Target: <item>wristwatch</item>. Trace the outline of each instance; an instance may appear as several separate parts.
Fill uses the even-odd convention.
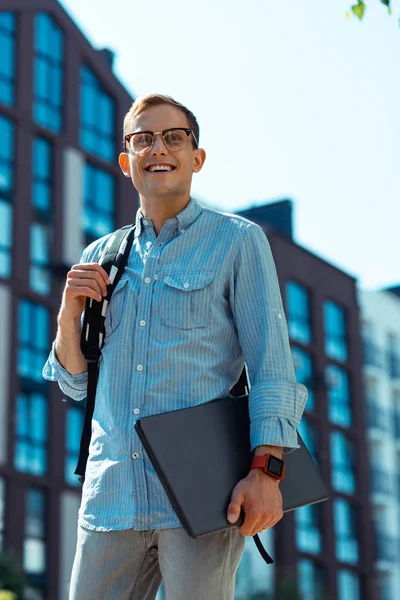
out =
[[[280,481],[284,479],[285,467],[284,461],[270,454],[266,454],[264,455],[253,456],[251,467],[250,466],[250,470],[257,468],[261,468],[265,473],[276,479]]]

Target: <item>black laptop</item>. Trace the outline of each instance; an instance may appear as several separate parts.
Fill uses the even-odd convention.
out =
[[[197,406],[142,418],[135,423],[135,429],[153,465],[175,511],[183,527],[190,536],[196,537],[242,524],[243,516],[234,524],[230,524],[226,517],[232,491],[236,484],[249,473],[252,457],[250,445],[250,425],[248,409],[248,396],[214,400]],[[330,494],[299,434],[300,448],[287,454],[284,459],[286,467],[285,478],[280,484],[284,512],[329,499]]]

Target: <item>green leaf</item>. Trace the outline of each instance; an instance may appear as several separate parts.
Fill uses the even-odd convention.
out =
[[[351,8],[353,12],[360,20],[363,18],[366,6],[365,7],[365,2],[364,2],[361,0],[359,0],[357,4],[352,6]]]
[[[390,1],[392,0],[381,0],[381,3],[390,8]]]

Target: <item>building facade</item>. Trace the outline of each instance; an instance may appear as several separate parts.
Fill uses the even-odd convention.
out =
[[[12,550],[22,564],[29,583],[31,600],[66,598],[76,536],[76,520],[80,497],[80,485],[73,473],[77,457],[84,406],[64,398],[58,387],[43,380],[41,372],[56,330],[56,318],[67,271],[80,257],[82,249],[91,241],[134,219],[138,201],[130,181],[122,176],[117,161],[122,139],[122,121],[133,99],[112,73],[112,53],[94,49],[56,0],[0,0],[0,438],[0,549]]]
[[[362,330],[364,345],[364,371],[365,403],[370,461],[370,493],[373,510],[373,518],[376,555],[376,571],[379,593],[378,600],[394,600],[399,597],[400,583],[400,298],[398,294],[388,291],[360,291],[359,296],[362,320]]]
[[[56,330],[56,319],[67,272],[88,243],[123,224],[132,223],[138,202],[131,184],[122,175],[116,162],[121,144],[122,120],[133,99],[112,73],[112,52],[95,50],[56,0],[0,0],[0,535],[0,549],[13,550],[23,566],[30,586],[29,599],[66,600],[76,537],[76,521],[81,489],[73,473],[77,460],[84,407],[65,398],[58,388],[42,379],[41,372]],[[291,204],[287,201],[256,213],[247,210],[246,216],[261,223],[268,235],[277,266],[298,379],[307,385],[310,395],[300,431],[328,483],[332,486],[332,501],[288,514],[274,530],[261,535],[277,566],[267,567],[249,538],[237,577],[237,600],[257,600],[295,583],[302,600],[375,600],[374,539],[368,500],[370,482],[362,398],[362,352],[359,328],[359,313],[354,279],[294,243],[292,237]]]
[[[369,502],[369,469],[363,400],[362,367],[362,348],[359,323],[360,317],[355,279],[295,243],[293,237],[291,202],[287,200],[247,210],[240,214],[260,224],[267,234],[275,260],[284,304],[297,379],[306,385],[309,391],[309,397],[299,431],[332,492],[331,500],[286,514],[274,529],[275,591],[297,589],[297,597],[303,600],[373,600],[377,599],[376,578],[373,567],[375,554],[371,509]],[[292,598],[291,594],[282,592],[282,597]]]

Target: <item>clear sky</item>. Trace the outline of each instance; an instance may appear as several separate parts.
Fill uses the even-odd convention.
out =
[[[201,130],[201,145],[207,150],[207,160],[202,172],[194,177],[193,195],[211,206],[232,212],[238,209],[284,198],[294,200],[296,241],[357,278],[361,286],[368,289],[400,284],[400,26],[400,0],[392,0],[394,14],[389,17],[379,0],[370,0],[364,22],[345,17],[352,0],[164,0],[60,0],[95,48],[108,47],[116,52],[114,72],[129,91],[136,96],[152,92],[167,93],[187,105],[197,115]]]

